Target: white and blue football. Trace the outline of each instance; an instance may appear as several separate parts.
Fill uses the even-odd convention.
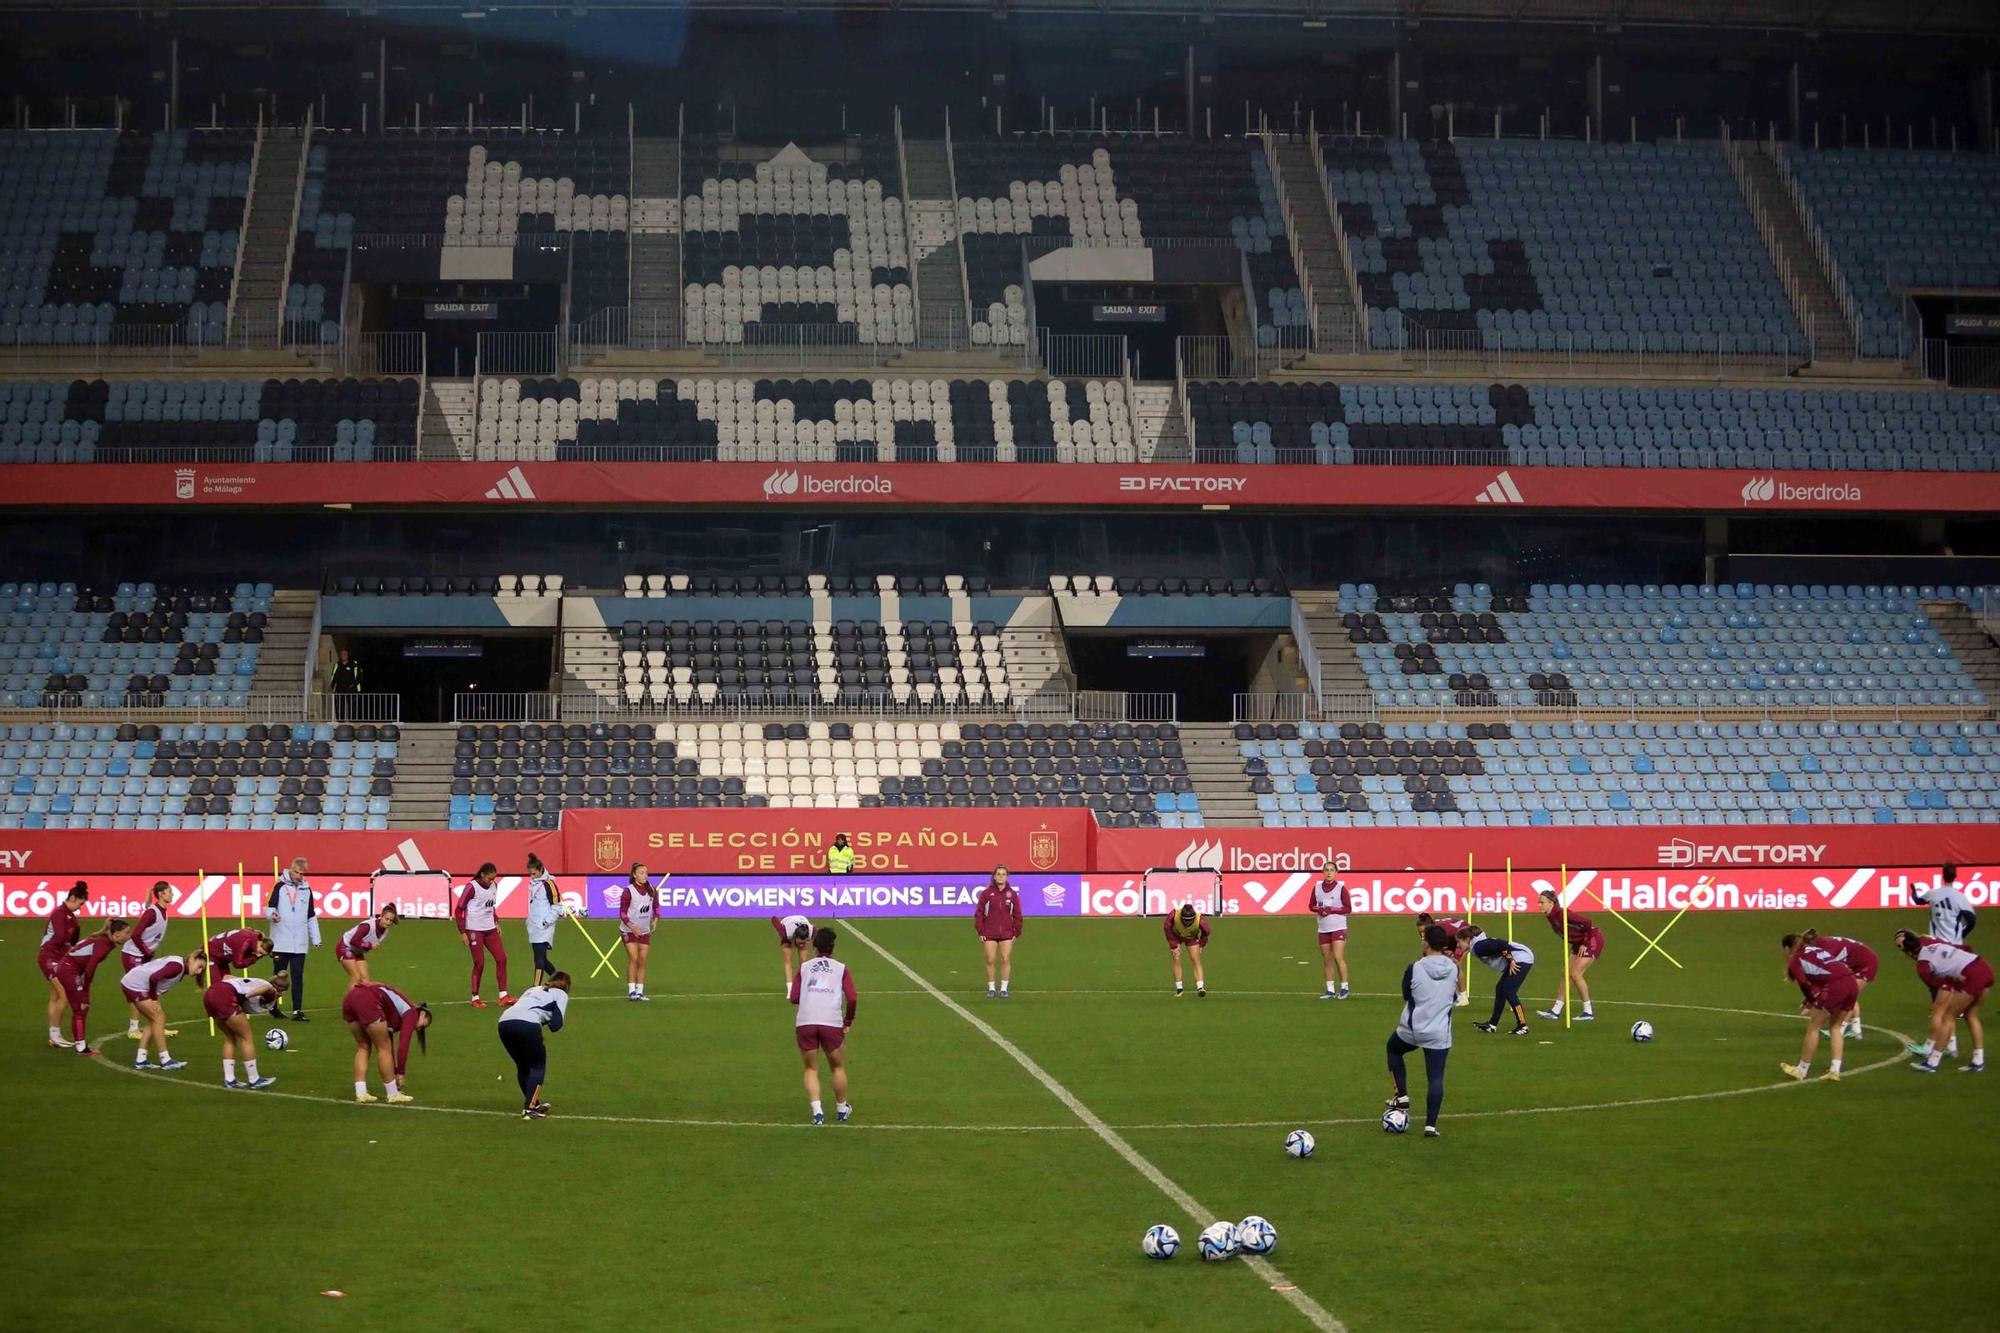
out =
[[[1631,1030],[1631,1037],[1634,1042],[1644,1043],[1651,1042],[1654,1036],[1654,1031],[1650,1022],[1642,1020],[1633,1024]]]
[[[1315,1152],[1316,1140],[1310,1132],[1300,1129],[1289,1132],[1285,1140],[1285,1150],[1292,1158],[1303,1159],[1309,1157]]]
[[[1219,1221],[1210,1224],[1202,1230],[1198,1238],[1198,1251],[1205,1261],[1220,1261],[1232,1257],[1236,1251],[1236,1234],[1234,1225],[1225,1221]]]
[[[1270,1253],[1275,1247],[1277,1240],[1275,1229],[1265,1218],[1252,1214],[1237,1224],[1235,1235],[1236,1245],[1244,1254],[1263,1255]]]
[[[288,1045],[288,1034],[282,1028],[271,1028],[265,1033],[263,1040],[266,1047],[274,1051],[284,1051]]]
[[[1409,1116],[1405,1110],[1392,1108],[1383,1114],[1381,1123],[1385,1132],[1392,1134],[1401,1134],[1406,1133],[1409,1127]]]
[[[1159,1260],[1171,1259],[1177,1254],[1180,1244],[1178,1232],[1172,1227],[1162,1223],[1148,1228],[1142,1239],[1142,1251],[1148,1257]]]

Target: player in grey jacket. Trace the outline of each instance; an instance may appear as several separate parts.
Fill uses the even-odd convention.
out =
[[[1426,929],[1424,954],[1405,969],[1401,986],[1404,1003],[1397,1027],[1387,1041],[1387,1062],[1394,1086],[1389,1108],[1409,1110],[1405,1057],[1412,1051],[1423,1050],[1427,1080],[1425,1137],[1439,1137],[1437,1121],[1444,1097],[1445,1066],[1452,1040],[1451,1019],[1457,995],[1458,967],[1452,938],[1443,927],[1434,925]]]

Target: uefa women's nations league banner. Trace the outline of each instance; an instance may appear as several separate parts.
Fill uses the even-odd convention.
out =
[[[656,883],[660,919],[759,918],[797,913],[819,920],[846,917],[970,917],[978,895],[989,883],[988,874],[939,872],[930,874],[766,876],[676,874]],[[1025,916],[1074,916],[1080,913],[1081,876],[1025,871],[1009,876],[1021,899]],[[626,876],[593,876],[588,879],[588,915],[617,918]]]

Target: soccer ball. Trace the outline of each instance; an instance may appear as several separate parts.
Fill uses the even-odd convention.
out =
[[[1149,1258],[1164,1260],[1173,1258],[1178,1252],[1180,1241],[1177,1231],[1171,1226],[1160,1224],[1149,1227],[1142,1239],[1142,1251]]]
[[[1236,1229],[1230,1222],[1219,1221],[1210,1224],[1202,1230],[1198,1238],[1198,1251],[1205,1261],[1219,1261],[1231,1257],[1236,1251]]]
[[[263,1041],[266,1047],[274,1051],[284,1051],[288,1045],[288,1035],[283,1029],[273,1028],[266,1031]]]
[[[1385,1132],[1392,1134],[1402,1134],[1408,1131],[1409,1123],[1409,1117],[1406,1111],[1399,1109],[1390,1109],[1383,1114],[1381,1123]]]
[[[1300,1159],[1309,1157],[1315,1152],[1316,1140],[1310,1132],[1301,1129],[1292,1131],[1285,1138],[1285,1149],[1290,1156]]]
[[[1652,1025],[1648,1021],[1641,1020],[1633,1024],[1631,1030],[1631,1037],[1634,1042],[1645,1043],[1653,1040],[1654,1033]]]
[[[1266,1255],[1274,1249],[1277,1241],[1275,1230],[1267,1220],[1260,1216],[1253,1215],[1243,1219],[1237,1226],[1235,1234],[1236,1246],[1244,1253],[1254,1255]]]

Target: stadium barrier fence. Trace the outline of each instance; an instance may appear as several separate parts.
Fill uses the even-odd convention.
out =
[[[467,723],[809,720],[957,718],[1058,721],[1173,722],[1178,719],[1177,696],[1170,693],[1099,691],[1056,691],[977,702],[915,696],[900,701],[885,691],[841,691],[830,697],[818,692],[740,691],[703,698],[631,702],[618,697],[585,693],[460,693],[453,696],[453,723]]]

